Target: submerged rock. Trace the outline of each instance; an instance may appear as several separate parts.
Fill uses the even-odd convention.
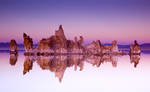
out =
[[[17,44],[15,40],[11,40],[10,43],[10,51],[13,52],[17,52],[18,48],[17,49]]]

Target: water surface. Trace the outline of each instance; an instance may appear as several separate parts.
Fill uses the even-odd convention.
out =
[[[76,56],[50,57],[25,57],[22,52],[20,52],[17,58],[11,56],[11,63],[10,60],[10,56],[8,52],[2,52],[4,53],[0,53],[0,88],[1,92],[51,92],[59,92],[63,91],[78,92],[84,91],[85,92],[101,92],[99,91],[106,92],[150,92],[150,54],[144,54],[142,53],[138,58],[134,57],[131,58],[140,61],[136,64],[127,54],[126,56],[106,56],[102,58],[98,57],[91,56],[91,57]],[[17,59],[16,63],[15,61],[14,63],[15,59]],[[26,70],[29,69],[29,72]]]

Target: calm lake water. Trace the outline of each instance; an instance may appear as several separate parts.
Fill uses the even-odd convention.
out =
[[[142,52],[141,56],[134,56],[130,58],[128,55],[124,56],[110,56],[96,57],[92,56],[88,57],[78,56],[66,56],[58,57],[60,56],[55,57],[51,56],[52,57],[24,57],[23,52],[19,52],[17,59],[16,57],[12,55],[10,56],[8,52],[1,52],[0,55],[0,88],[1,92],[62,92],[101,92],[150,92],[150,54],[143,54]]]

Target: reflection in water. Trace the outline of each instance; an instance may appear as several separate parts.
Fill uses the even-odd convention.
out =
[[[49,70],[55,74],[55,78],[56,76],[59,80],[59,82],[61,82],[65,71],[67,67],[74,67],[75,72],[79,66],[79,70],[82,71],[83,69],[84,63],[89,63],[93,65],[94,66],[101,67],[99,66],[105,62],[109,62],[111,63],[113,67],[117,67],[117,63],[118,59],[119,56],[115,55],[103,55],[99,56],[93,55],[89,56],[85,55],[54,55],[52,56],[36,56],[38,57],[30,56],[25,56],[24,65],[23,75],[24,74],[25,74],[31,70],[32,70],[34,60],[35,62],[36,60],[38,64],[42,70]],[[140,59],[140,55],[130,55],[130,59],[131,63],[135,63],[134,64],[135,69],[137,65],[138,64]],[[11,65],[15,65],[15,64],[17,60],[17,55],[13,55],[15,54],[11,55],[10,56],[10,63]]]
[[[10,54],[10,56],[9,61],[10,65],[15,65],[17,61],[18,55],[19,54]]]
[[[107,55],[97,56],[93,55],[91,56],[86,58],[86,61],[94,66],[97,65],[95,66],[100,67],[101,63],[108,62],[112,63],[113,68],[114,67],[117,67],[117,62],[118,56],[114,55]]]
[[[61,82],[61,81],[63,77],[65,69],[66,71],[67,63],[66,58],[63,56],[56,56],[50,57],[52,56],[49,57],[41,56],[37,58],[37,62],[43,70],[46,69],[52,71],[50,72],[54,72],[56,77],[58,77],[60,82]]]
[[[24,62],[24,68],[23,73],[24,75],[31,70],[32,70],[33,62],[34,61],[32,57],[28,56],[26,56]]]
[[[75,70],[77,70],[77,66],[81,67],[80,68],[81,71],[83,68],[83,62],[82,64],[83,60],[83,55],[67,56],[58,55],[56,56],[48,56],[50,57],[46,56],[40,56],[37,58],[37,62],[43,70],[48,69],[46,70],[50,70],[50,71],[55,73],[55,77],[57,77],[59,79],[60,83],[62,79],[65,71],[67,67],[72,67],[73,65],[75,66]]]
[[[134,67],[136,68],[138,63],[139,63],[140,57],[140,55],[130,55],[130,62],[133,63],[134,63]]]

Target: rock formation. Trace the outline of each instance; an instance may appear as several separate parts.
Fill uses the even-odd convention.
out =
[[[83,46],[84,42],[83,38],[84,37],[80,36],[80,40],[77,39],[77,37],[74,37],[74,43],[72,47],[72,53],[76,53],[79,54],[83,53],[84,48],[84,44]]]
[[[113,53],[117,52],[115,53],[119,52],[117,42],[115,39],[112,43],[112,47],[111,50]]]
[[[65,36],[64,33],[62,26],[63,25],[60,25],[58,30],[55,31],[55,35],[52,35],[51,37],[47,39],[51,49],[53,49],[55,53],[67,53],[67,41]]]
[[[43,53],[44,52],[48,52],[46,53],[50,52],[48,53],[52,52],[51,49],[50,45],[49,40],[45,39],[44,39],[40,40],[40,42],[38,44],[37,48],[38,52]]]
[[[109,54],[114,54],[116,55],[121,54],[121,55],[126,54],[118,50],[118,47],[117,42],[115,39],[112,43],[112,45],[105,45],[100,42],[100,40],[94,41],[91,43],[85,46],[84,43],[84,39],[81,35],[79,38],[79,39],[76,37],[74,37],[74,41],[72,40],[67,40],[66,35],[65,37],[64,31],[62,27],[62,25],[60,25],[58,29],[59,30],[56,30],[54,35],[50,36],[49,38],[45,38],[41,40],[38,43],[37,47],[33,49],[33,43],[32,38],[31,38],[26,34],[25,33],[23,34],[24,40],[24,44],[26,52],[32,53],[34,54],[28,54],[28,53],[25,55],[58,55],[75,54],[85,54],[92,55],[92,54],[96,55]],[[140,48],[136,40],[134,45],[131,45],[130,52],[131,53],[140,53]]]
[[[74,44],[75,44],[73,40],[67,40],[67,51],[68,53],[72,53],[73,51]]]
[[[25,51],[28,52],[32,51],[33,47],[33,43],[32,38],[29,37],[31,36],[26,35],[28,34],[23,33],[24,43]]]
[[[56,43],[55,45],[58,45],[58,47],[56,46],[57,47],[56,52],[57,53],[66,53],[67,51],[67,43],[66,45],[67,40],[64,34],[64,32],[62,26],[63,25],[60,25],[58,31],[57,29],[55,33],[56,41],[55,39]]]
[[[51,37],[44,39],[40,40],[40,42],[38,44],[37,48],[38,52],[43,53],[50,52],[48,53],[60,54],[75,53],[83,53],[84,49],[84,40],[82,36],[80,36],[80,40],[78,41],[77,37],[75,37],[75,41],[69,40],[66,39],[63,28],[62,29],[62,25],[60,25],[58,30],[55,31],[55,35],[52,35]]]
[[[115,39],[113,42],[112,40],[112,45],[102,45],[102,53],[109,54],[117,54],[118,53],[119,54],[120,53],[118,49],[117,41]]]
[[[15,40],[11,40],[10,43],[10,52],[13,52],[11,53],[16,52],[17,52],[18,48],[17,49],[17,44]]]
[[[97,53],[98,49],[97,47],[98,47],[96,42],[94,40],[92,43],[87,45],[86,48],[86,50],[88,54],[97,54],[98,52]]]
[[[58,30],[55,31],[55,36],[57,37],[62,41],[66,41],[67,40],[64,34],[64,29],[63,31],[62,25],[60,25]],[[64,43],[64,45],[65,45],[65,44]]]
[[[119,53],[117,43],[117,41],[113,41],[112,44],[113,45],[105,45],[101,44],[100,40],[95,41],[97,42],[94,41],[90,44],[86,46],[87,53],[90,54],[88,53],[93,54],[106,54]]]
[[[140,46],[139,45],[135,39],[134,44],[131,44],[130,49],[130,54],[140,54],[141,52]]]

